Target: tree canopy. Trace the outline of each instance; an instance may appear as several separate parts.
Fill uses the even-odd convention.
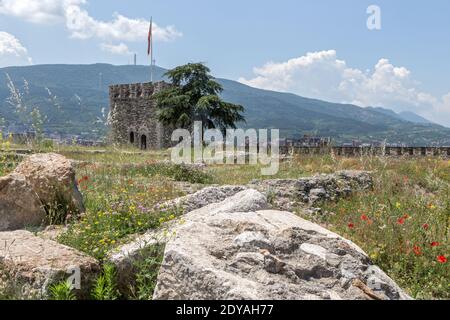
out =
[[[191,63],[177,67],[168,71],[165,75],[173,85],[156,94],[156,98],[158,111],[157,113],[159,121],[166,125],[170,125],[177,128],[190,128],[195,121],[202,121],[203,129],[219,129],[223,131],[227,128],[236,128],[236,123],[245,121],[243,116],[244,108],[243,106],[226,102],[221,99],[220,94],[223,90],[222,86],[210,75],[210,69],[202,63]]]

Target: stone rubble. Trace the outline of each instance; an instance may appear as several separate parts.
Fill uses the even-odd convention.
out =
[[[253,188],[263,193],[273,200],[272,204],[274,208],[290,211],[297,207],[313,207],[324,201],[333,201],[348,196],[354,192],[367,190],[372,188],[373,182],[369,172],[361,171],[340,171],[333,174],[322,174],[307,178],[293,179],[257,180],[252,181],[247,187]]]

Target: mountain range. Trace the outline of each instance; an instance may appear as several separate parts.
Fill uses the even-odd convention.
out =
[[[362,108],[355,105],[334,103],[302,97],[294,94],[277,92],[253,88],[232,80],[218,79],[224,89],[222,96],[227,101],[244,105],[246,122],[239,125],[245,128],[278,128],[282,137],[300,137],[306,134],[330,137],[337,143],[359,140],[363,142],[385,141],[389,143],[401,143],[413,146],[438,145],[450,145],[450,129],[433,123],[412,112],[397,113],[389,109],[377,107]],[[0,118],[3,118],[3,127],[10,131],[19,131],[25,129],[21,124],[20,115],[16,111],[17,103],[8,101],[11,95],[11,80],[22,101],[22,107],[26,106],[29,111],[36,107],[45,119],[43,126],[47,134],[56,133],[80,136],[94,140],[107,134],[106,120],[109,107],[108,86],[112,84],[147,82],[150,77],[149,66],[115,66],[107,64],[94,64],[92,65],[37,65],[21,67],[9,67],[0,69]],[[154,80],[164,79],[165,68],[154,67]]]

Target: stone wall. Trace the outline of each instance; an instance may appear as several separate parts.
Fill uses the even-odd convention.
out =
[[[113,142],[121,144],[131,144],[142,149],[158,149],[170,147],[171,143],[170,139],[171,135],[171,130],[160,123],[156,118],[156,102],[153,97],[156,93],[169,86],[169,84],[162,82],[148,83],[124,84],[110,86],[110,90],[111,132]]]
[[[285,154],[327,154],[334,153],[335,155],[346,156],[376,155],[383,156],[435,156],[450,157],[450,147],[323,147],[325,148],[317,147],[294,147],[280,146],[280,153]]]

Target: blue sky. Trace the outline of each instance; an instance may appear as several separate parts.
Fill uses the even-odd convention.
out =
[[[168,68],[191,61],[205,61],[216,76],[237,80],[256,87],[291,92],[320,99],[355,103],[363,106],[372,105],[389,107],[397,111],[413,111],[450,127],[450,0],[423,1],[345,0],[338,1],[326,0],[305,1],[293,0],[270,1],[266,0],[226,1],[194,0],[190,1],[164,0],[0,0],[0,65],[56,63],[97,63],[127,64],[132,61],[132,53],[137,52],[139,64],[148,63],[146,56],[146,36],[148,23],[144,22],[152,16],[157,26],[155,32],[155,55],[158,65]],[[365,24],[369,16],[365,9],[372,4],[381,8],[381,30],[369,30]]]

